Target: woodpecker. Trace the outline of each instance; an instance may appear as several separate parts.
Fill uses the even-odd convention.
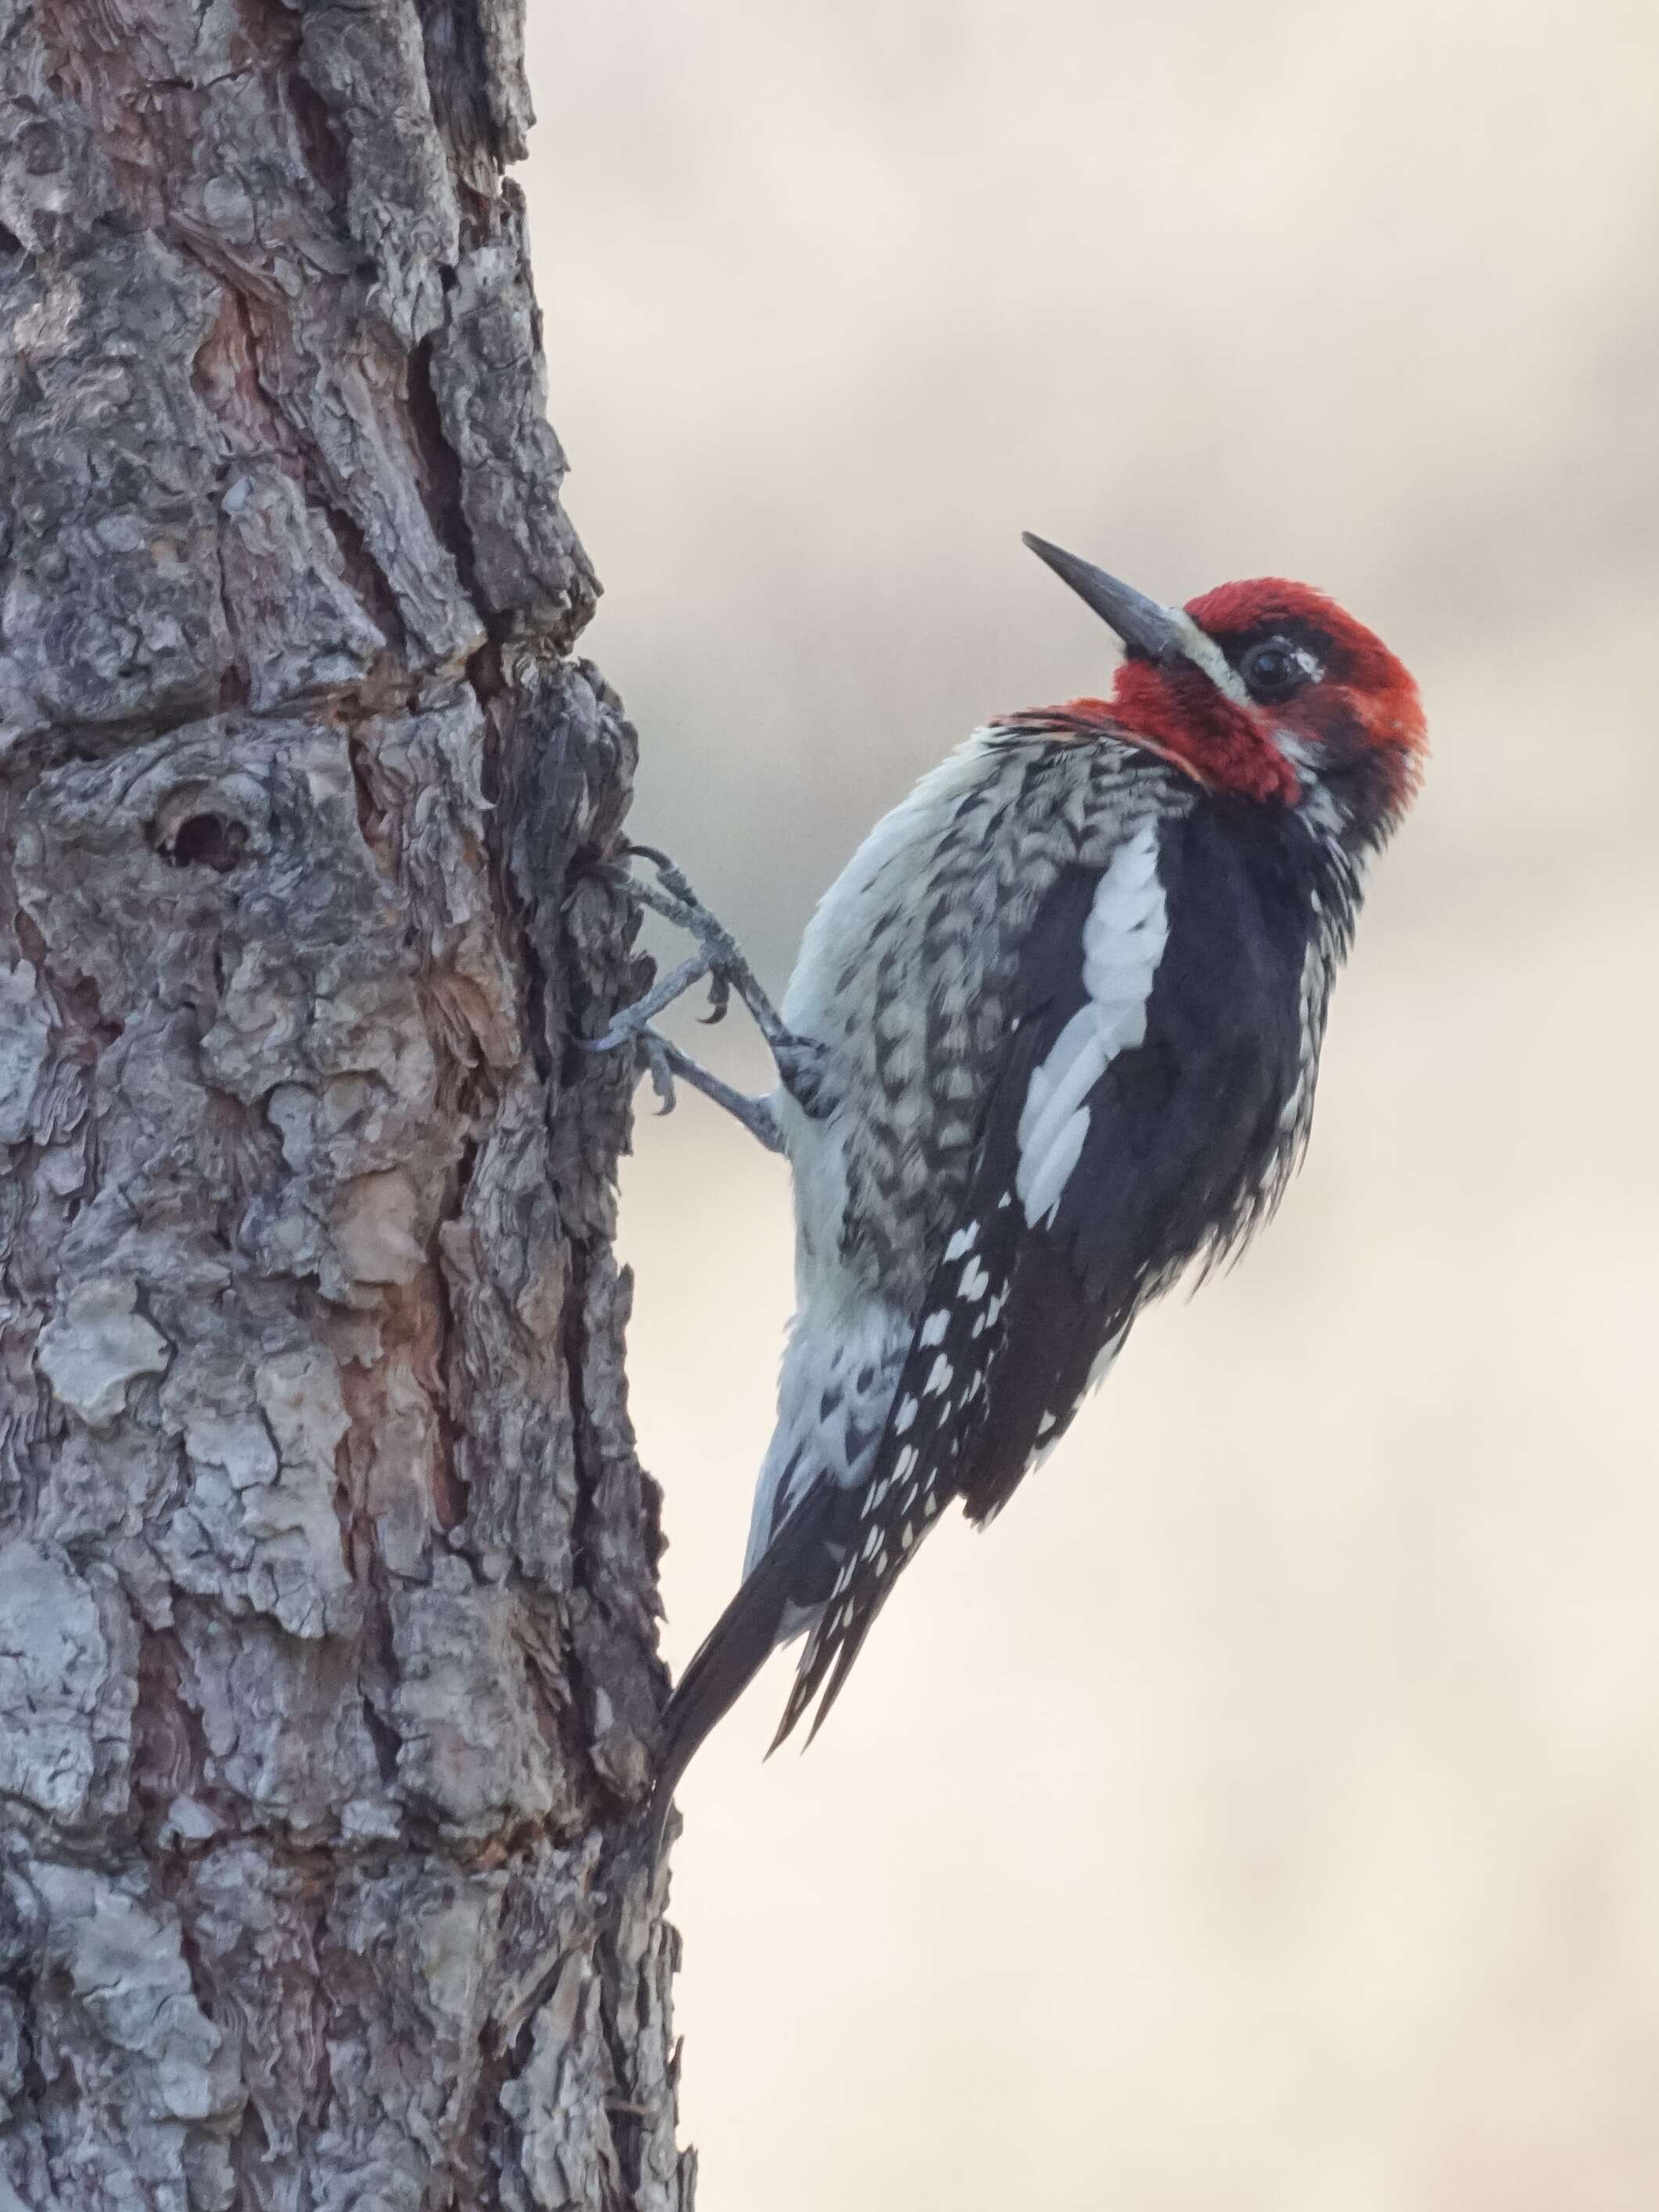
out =
[[[1116,634],[1124,653],[1110,695],[1002,715],[975,732],[872,830],[815,912],[780,1011],[773,1011],[737,947],[660,854],[640,896],[697,937],[700,949],[595,1042],[641,1042],[665,1099],[682,1074],[787,1157],[795,1188],[797,1305],[781,1368],[777,1425],[758,1479],[743,1583],[672,1694],[653,1803],[658,1833],[685,1763],[778,1643],[805,1638],[775,1743],[816,1704],[809,1741],[836,1699],[895,1580],[951,1502],[983,1526],[1065,1433],[1085,1393],[1107,1373],[1141,1309],[1189,1268],[1233,1255],[1273,1211],[1305,1146],[1332,979],[1352,940],[1366,870],[1413,798],[1426,739],[1416,684],[1378,638],[1316,589],[1273,578],[1225,585],[1178,608],[1160,604],[1029,532],[1024,541]],[[649,1027],[654,1012],[703,975],[747,1002],[777,1059],[779,1085],[763,1100],[733,1092]]]

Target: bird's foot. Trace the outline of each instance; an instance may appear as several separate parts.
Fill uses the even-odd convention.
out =
[[[809,1115],[827,1112],[823,1075],[824,1048],[814,1041],[796,1036],[783,1024],[734,938],[696,896],[684,873],[656,848],[630,844],[624,857],[645,859],[656,872],[655,883],[629,873],[619,879],[624,893],[696,939],[697,950],[660,978],[640,1000],[615,1014],[599,1037],[580,1040],[585,1050],[606,1052],[632,1042],[638,1044],[664,1111],[672,1110],[676,1078],[689,1082],[731,1113],[771,1151],[783,1149],[776,1115],[768,1101],[742,1093],[712,1074],[653,1029],[654,1018],[705,979],[710,1004],[704,1019],[713,1023],[724,1018],[733,990],[746,1006],[774,1056],[781,1084]]]
[[[672,1111],[677,1101],[676,1079],[685,1080],[732,1116],[768,1150],[780,1154],[785,1147],[775,1110],[767,1098],[744,1093],[710,1073],[662,1034],[647,1026],[640,1033],[639,1044],[662,1114]]]
[[[793,1042],[734,937],[698,897],[682,872],[657,848],[635,844],[626,847],[626,857],[644,860],[657,872],[655,883],[630,873],[622,880],[625,894],[694,938],[699,950],[659,981],[639,1005],[658,1012],[706,976],[709,986],[709,1012],[704,1018],[713,1023],[723,1018],[734,989],[770,1047]],[[611,1024],[617,1042],[629,1033],[620,1026],[640,1011],[630,1007]]]

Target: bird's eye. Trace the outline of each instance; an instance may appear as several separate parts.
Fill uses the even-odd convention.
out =
[[[1309,681],[1310,672],[1301,655],[1282,640],[1271,639],[1250,647],[1239,663],[1239,672],[1253,696],[1261,702],[1275,702],[1286,698]]]

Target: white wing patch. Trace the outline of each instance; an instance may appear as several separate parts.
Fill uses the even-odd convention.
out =
[[[1089,1109],[1080,1106],[1051,1132],[1043,1131],[1043,1149],[1036,1150],[1037,1139],[1022,1146],[1017,1182],[1028,1225],[1047,1224],[1055,1214],[1066,1186],[1081,1153],[1090,1123]],[[1103,1055],[1084,1086],[1086,1090],[1106,1066]],[[1028,1103],[1042,1071],[1034,1071]]]
[[[1086,1139],[1090,1117],[1087,1097],[1114,1057],[1145,1040],[1147,1002],[1168,937],[1167,905],[1157,867],[1160,824],[1151,821],[1121,847],[1101,876],[1084,930],[1082,950],[1085,1002],[1061,1030],[1042,1063],[1031,1074],[1018,1125],[1016,1188],[1030,1227],[1051,1221]]]

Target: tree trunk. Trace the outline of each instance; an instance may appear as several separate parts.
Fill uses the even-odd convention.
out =
[[[0,2212],[688,2206],[692,2170],[674,2148],[670,1934],[630,1834],[663,1680],[654,1650],[656,1496],[635,1461],[621,1367],[629,1287],[612,1261],[613,1161],[628,1128],[629,1071],[566,1044],[636,984],[627,910],[585,862],[612,842],[626,803],[635,739],[595,671],[567,657],[596,588],[561,506],[519,193],[501,178],[528,125],[518,0],[0,0]]]

